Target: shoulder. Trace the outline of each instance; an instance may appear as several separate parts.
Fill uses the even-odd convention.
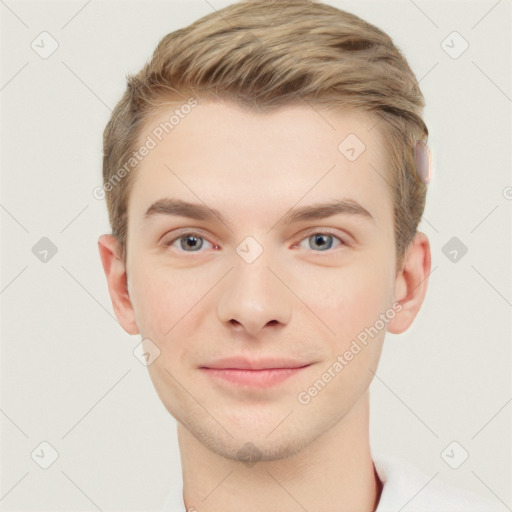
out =
[[[378,476],[383,483],[383,488],[380,500],[375,512],[395,512],[407,506],[407,512],[501,512],[505,509],[497,502],[486,499],[477,495],[450,485],[440,480],[438,475],[428,475],[405,459],[400,457],[380,454],[372,456]]]

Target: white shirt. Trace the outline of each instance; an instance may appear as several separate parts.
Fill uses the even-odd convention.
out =
[[[491,501],[444,483],[436,477],[429,476],[403,458],[389,455],[373,455],[373,459],[378,476],[383,483],[383,487],[379,503],[375,512],[449,512],[505,512],[506,507],[495,501]],[[162,512],[186,512],[182,494],[183,483],[181,479],[171,489],[165,500]]]

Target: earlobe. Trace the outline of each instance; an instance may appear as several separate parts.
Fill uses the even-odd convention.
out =
[[[125,263],[121,257],[121,247],[119,242],[115,236],[104,234],[98,240],[98,247],[102,264],[107,280],[109,293],[115,314],[120,324],[127,333],[133,335],[139,333],[132,304],[128,293],[126,268]]]
[[[417,232],[413,240],[407,250],[402,268],[397,274],[395,280],[395,302],[400,304],[401,309],[389,323],[387,328],[388,332],[395,334],[399,334],[407,330],[418,313],[424,300],[428,284],[428,278],[431,271],[431,255],[429,241],[425,233]]]

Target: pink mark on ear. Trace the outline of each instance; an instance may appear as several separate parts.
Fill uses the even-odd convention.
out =
[[[414,159],[415,170],[417,176],[423,184],[428,185],[431,181],[433,172],[431,154],[429,149],[426,143],[422,140],[416,140],[413,151]]]

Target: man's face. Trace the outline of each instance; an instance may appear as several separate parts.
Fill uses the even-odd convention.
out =
[[[141,336],[149,339],[160,349],[160,356],[148,367],[155,389],[168,411],[210,449],[233,459],[247,441],[255,445],[263,459],[279,458],[297,452],[339,422],[366,390],[377,367],[386,328],[381,328],[347,361],[340,372],[335,362],[350,350],[360,333],[383,322],[376,322],[393,304],[395,289],[395,256],[392,203],[379,127],[363,113],[324,111],[306,106],[287,107],[270,114],[249,114],[228,103],[208,102],[197,105],[141,162],[130,197],[128,212],[127,275],[133,314]],[[216,210],[223,218],[200,219],[182,210],[175,216],[157,209],[145,216],[155,202],[170,199]],[[345,200],[356,207],[344,212],[289,219],[296,210]],[[162,107],[140,136],[142,142],[171,115],[175,107]],[[305,366],[295,370],[257,371],[261,367]],[[322,379],[318,392],[307,392]],[[253,367],[235,372],[226,368]],[[321,376],[330,369],[331,380]]]

